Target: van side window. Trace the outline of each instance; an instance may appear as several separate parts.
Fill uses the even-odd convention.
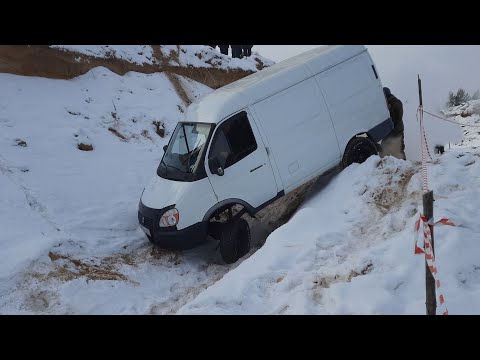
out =
[[[209,156],[209,160],[216,157],[220,160],[220,165],[225,169],[241,160],[253,152],[257,149],[257,144],[247,116],[246,112],[242,112],[235,115],[221,124],[215,135]]]

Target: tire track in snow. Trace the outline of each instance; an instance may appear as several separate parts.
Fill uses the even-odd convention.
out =
[[[24,185],[19,178],[15,176],[12,170],[17,167],[8,164],[7,160],[2,156],[0,154],[0,172],[3,174],[25,194],[25,198],[30,207],[40,215],[54,230],[58,232],[62,231],[67,233],[69,239],[72,236],[69,234],[56,223],[48,213],[47,209],[38,199],[31,190]]]
[[[128,253],[116,253],[103,257],[97,257],[85,254],[79,259],[67,255],[61,248],[71,245],[72,236],[54,221],[46,208],[30,188],[24,185],[19,177],[14,174],[14,168],[4,157],[0,155],[0,172],[4,175],[24,193],[26,201],[32,210],[38,213],[51,227],[54,235],[60,233],[66,234],[66,239],[50,249],[49,256],[42,256],[33,262],[21,273],[15,275],[16,288],[3,292],[2,308],[14,313],[54,314],[75,313],[62,298],[62,286],[71,281],[83,278],[88,282],[99,281],[126,282],[133,286],[144,286],[142,279],[131,275],[130,267],[141,268],[145,266],[154,266],[159,268],[152,270],[161,272],[176,266],[181,267],[192,258],[191,254],[187,255],[180,253],[175,254],[158,250],[152,250],[151,245],[142,246]],[[216,258],[210,257],[198,272],[194,271],[179,271],[179,275],[173,280],[166,299],[158,303],[153,303],[150,307],[150,314],[173,314],[186,303],[191,300],[208,287],[223,277],[233,266],[219,265],[218,253],[214,253]],[[184,285],[187,280],[195,285]],[[105,293],[106,302],[110,295]],[[200,254],[196,257],[206,256],[206,254]],[[103,279],[96,274],[104,275]],[[70,249],[65,248],[68,254]],[[239,266],[240,260],[235,266]],[[56,251],[60,251],[58,256]],[[112,277],[107,275],[111,273]]]
[[[413,164],[403,169],[397,168],[394,174],[388,171],[382,174],[386,177],[381,181],[379,186],[367,189],[361,194],[371,198],[366,203],[370,210],[363,212],[368,215],[352,225],[350,234],[332,234],[332,237],[338,237],[337,241],[328,241],[329,246],[325,247],[323,242],[319,241],[316,245],[317,250],[313,267],[318,267],[313,276],[313,285],[311,289],[311,297],[314,303],[320,304],[324,302],[323,296],[326,289],[330,288],[333,284],[341,282],[351,282],[354,277],[365,275],[374,270],[375,266],[374,261],[367,256],[368,248],[387,240],[392,234],[404,229],[409,218],[402,217],[400,223],[395,226],[385,226],[386,222],[392,221],[397,216],[402,216],[399,212],[405,208],[405,202],[410,201],[413,205],[407,214],[411,216],[415,215],[416,192],[408,193],[407,188],[413,176],[419,170],[419,166]],[[383,166],[381,160],[378,166]],[[385,233],[385,228],[391,229]]]

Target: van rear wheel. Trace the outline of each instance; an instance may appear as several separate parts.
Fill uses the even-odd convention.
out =
[[[347,167],[353,163],[362,163],[366,161],[369,157],[374,155],[378,155],[378,150],[376,144],[371,140],[367,137],[355,137],[349,142],[345,151],[342,163],[343,168]]]
[[[231,264],[236,262],[240,258],[247,254],[250,249],[250,237],[251,237],[249,225],[245,219],[239,218],[239,219],[230,221],[223,226],[220,242],[220,253],[226,264]]]

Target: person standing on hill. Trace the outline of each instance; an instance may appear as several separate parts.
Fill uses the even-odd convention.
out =
[[[252,54],[251,50],[253,46],[254,45],[242,45],[243,53],[244,56],[247,57],[251,56]]]
[[[384,87],[383,89],[387,104],[394,127],[392,131],[382,142],[382,152],[384,152],[384,156],[387,155],[392,155],[396,157],[401,159],[406,160],[405,150],[404,135],[403,110],[403,105],[401,101],[391,93],[390,88]]]
[[[229,45],[218,45],[221,53],[225,55],[228,55],[228,51]]]
[[[242,45],[231,45],[232,51],[232,58],[241,58],[242,56]]]

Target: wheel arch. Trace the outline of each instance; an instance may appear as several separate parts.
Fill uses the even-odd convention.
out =
[[[209,221],[213,218],[216,213],[219,213],[227,209],[232,206],[239,205],[243,206],[248,214],[252,216],[255,214],[255,209],[249,204],[245,201],[240,199],[234,198],[230,198],[219,202],[213,206],[208,210],[204,216],[203,221]]]
[[[377,154],[380,152],[380,148],[377,142],[374,141],[371,136],[369,136],[368,132],[363,132],[358,134],[357,134],[350,139],[347,143],[343,152],[342,157],[341,163],[344,168],[347,167],[348,159],[346,158],[348,155],[348,150],[350,146],[356,139],[363,138],[368,139],[372,143],[376,150]]]

